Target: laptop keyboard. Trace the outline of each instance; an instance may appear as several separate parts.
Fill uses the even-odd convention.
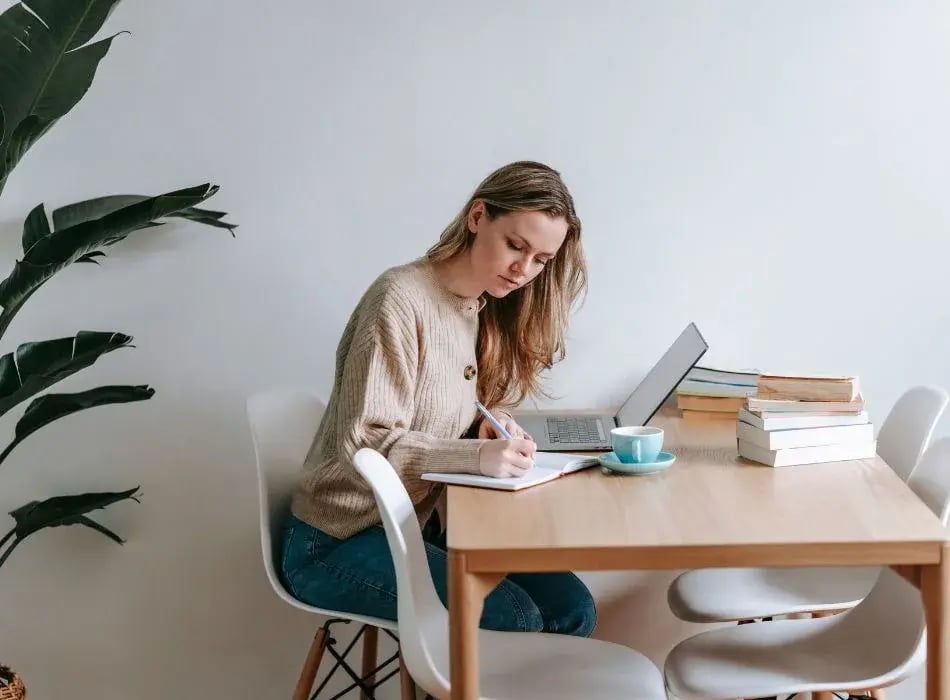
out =
[[[605,435],[600,420],[596,418],[580,417],[576,418],[547,418],[547,430],[551,444],[601,444],[605,442]]]

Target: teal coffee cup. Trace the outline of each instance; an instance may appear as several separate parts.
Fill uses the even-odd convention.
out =
[[[626,463],[648,463],[655,462],[663,446],[664,432],[661,428],[639,426],[613,428],[610,433],[611,444],[615,453],[620,461]]]

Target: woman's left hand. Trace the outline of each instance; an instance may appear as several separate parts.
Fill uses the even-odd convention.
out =
[[[514,439],[525,439],[533,441],[533,438],[507,413],[500,411],[491,413]],[[482,417],[479,424],[478,435],[478,439],[494,439],[503,437],[488,420]]]

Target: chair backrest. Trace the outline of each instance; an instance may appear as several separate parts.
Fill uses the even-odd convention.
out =
[[[907,481],[930,442],[935,427],[948,403],[948,393],[941,388],[930,386],[916,386],[906,391],[897,401],[882,424],[877,437],[877,452],[898,475],[902,480]]]
[[[862,664],[872,663],[882,683],[889,685],[907,677],[921,666],[926,658],[926,617],[919,590],[888,567],[883,567],[875,586],[865,599],[851,612],[841,629],[843,649],[847,644],[856,645],[855,652],[862,656]],[[950,437],[944,437],[932,443],[925,451],[907,484],[940,519],[946,528],[950,514]],[[870,635],[866,632],[871,629],[888,630],[886,634]],[[869,640],[863,644],[857,641],[863,637]]]
[[[448,614],[433,585],[418,519],[405,487],[389,461],[378,452],[369,448],[361,448],[354,456],[355,467],[372,488],[381,516],[394,563],[397,582],[397,618],[401,652],[411,675],[417,684],[431,693],[445,694],[449,692],[449,681],[439,670],[433,657],[443,657],[448,646]]]
[[[306,391],[289,389],[268,391],[255,394],[247,399],[246,408],[256,457],[259,489],[259,510],[262,553],[267,577],[278,592],[284,591],[274,570],[278,551],[281,519],[286,516],[291,494],[325,409],[323,402],[315,395]]]
[[[935,441],[928,447],[908,481],[908,485],[915,493],[941,520],[946,527],[950,518],[950,437],[944,437]]]

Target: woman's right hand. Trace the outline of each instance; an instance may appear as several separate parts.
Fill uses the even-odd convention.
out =
[[[533,441],[524,439],[491,439],[483,443],[479,451],[479,471],[484,475],[498,478],[523,476],[533,465],[533,461],[536,445]]]

